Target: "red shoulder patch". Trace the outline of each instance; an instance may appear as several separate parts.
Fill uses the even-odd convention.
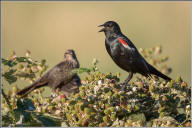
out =
[[[121,43],[124,45],[128,46],[128,45],[122,38],[118,38],[118,39],[120,42]]]

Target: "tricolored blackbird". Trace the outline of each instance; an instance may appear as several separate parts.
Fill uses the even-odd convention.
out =
[[[151,77],[151,74],[153,74],[166,80],[170,81],[172,79],[167,76],[163,74],[147,62],[140,54],[137,49],[131,41],[122,33],[120,28],[118,24],[116,22],[112,21],[108,21],[103,24],[98,26],[100,27],[104,27],[98,32],[104,32],[106,37],[105,39],[105,43],[106,49],[108,53],[116,64],[121,68],[126,71],[129,72],[128,78],[125,80],[124,84],[126,85],[131,79],[134,73],[139,73],[147,77]]]

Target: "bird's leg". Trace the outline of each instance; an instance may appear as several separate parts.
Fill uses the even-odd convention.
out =
[[[122,90],[124,90],[124,89],[128,83],[132,78],[133,76],[133,72],[130,72],[127,78],[124,82],[122,86]]]
[[[127,78],[124,82],[125,85],[129,83],[128,82],[132,79],[133,75],[133,72],[130,72]]]

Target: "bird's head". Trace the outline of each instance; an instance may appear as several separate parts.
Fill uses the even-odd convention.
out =
[[[69,60],[76,59],[76,55],[74,51],[75,50],[70,49],[68,50],[64,53],[64,59]]]
[[[73,68],[79,68],[80,65],[75,53],[74,50],[70,49],[68,50],[64,53],[64,61],[68,62]]]
[[[98,32],[104,32],[105,34],[109,33],[108,34],[112,33],[110,34],[115,33],[116,34],[121,33],[120,27],[119,26],[116,22],[112,21],[108,21],[103,24],[98,26],[99,27],[105,27],[103,28]]]

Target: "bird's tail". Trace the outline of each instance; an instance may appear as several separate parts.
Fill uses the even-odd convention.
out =
[[[165,75],[153,67],[152,65],[148,64],[148,67],[150,71],[150,73],[157,76],[169,81],[171,80],[171,78]]]
[[[29,86],[28,86],[21,90],[17,92],[17,95],[21,95],[19,96],[24,97],[26,96],[34,90],[38,88],[42,87],[46,85],[45,83],[39,83],[39,81],[35,82]]]

